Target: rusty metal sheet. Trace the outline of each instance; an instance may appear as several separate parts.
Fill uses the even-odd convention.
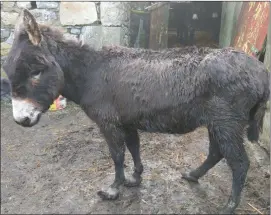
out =
[[[245,52],[251,55],[256,57],[257,52],[262,49],[268,30],[269,17],[270,9],[270,2],[243,2],[242,8],[240,13],[239,18],[237,25],[237,32],[233,42],[232,46]]]
[[[169,10],[169,3],[158,3],[155,8],[153,8],[150,12],[150,29],[149,44],[149,48],[152,49],[157,50],[167,48],[168,38],[168,30]]]

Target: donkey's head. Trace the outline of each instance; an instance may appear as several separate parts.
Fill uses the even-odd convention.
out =
[[[63,72],[48,48],[53,41],[43,35],[40,27],[33,16],[28,10],[24,9],[21,13],[16,24],[14,34],[14,41],[6,61],[3,66],[3,68],[7,74],[11,84],[12,92],[12,103],[14,120],[19,124],[26,127],[30,127],[38,123],[39,120],[42,113],[48,110],[53,101],[58,97],[63,86],[64,81]]]

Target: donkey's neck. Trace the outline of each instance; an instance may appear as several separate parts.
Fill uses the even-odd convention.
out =
[[[74,41],[62,41],[57,43],[57,48],[52,48],[51,52],[62,69],[64,73],[64,87],[61,94],[68,99],[71,100],[77,104],[79,104],[86,88],[86,82],[90,79],[90,75],[92,68],[92,63],[96,63],[98,56],[98,52],[92,49],[86,45],[81,46],[80,44]]]

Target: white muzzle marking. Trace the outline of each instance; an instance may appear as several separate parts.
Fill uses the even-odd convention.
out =
[[[38,119],[38,118],[41,113],[41,112],[35,105],[30,102],[26,100],[24,100],[12,98],[12,102],[13,114],[14,120],[19,123],[23,122],[26,118],[29,118],[31,124],[35,123]]]

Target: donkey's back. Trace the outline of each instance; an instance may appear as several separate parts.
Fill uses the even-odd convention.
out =
[[[226,118],[231,121],[249,122],[249,112],[261,99],[265,99],[265,93],[269,90],[268,86],[268,74],[262,64],[258,60],[248,56],[242,52],[238,52],[230,48],[222,49],[199,48],[193,47],[178,49],[172,49],[161,51],[157,51],[122,48],[119,47],[114,49],[104,49],[108,57],[108,51],[111,55],[112,60],[106,65],[107,69],[102,68],[99,72],[102,76],[107,76],[107,81],[106,86],[101,93],[99,101],[102,102],[105,93],[107,96],[104,102],[112,106],[112,120],[118,119],[123,124],[128,124],[142,130],[148,131],[168,133],[185,133],[191,131],[200,126],[205,125],[207,126],[215,121]]]

